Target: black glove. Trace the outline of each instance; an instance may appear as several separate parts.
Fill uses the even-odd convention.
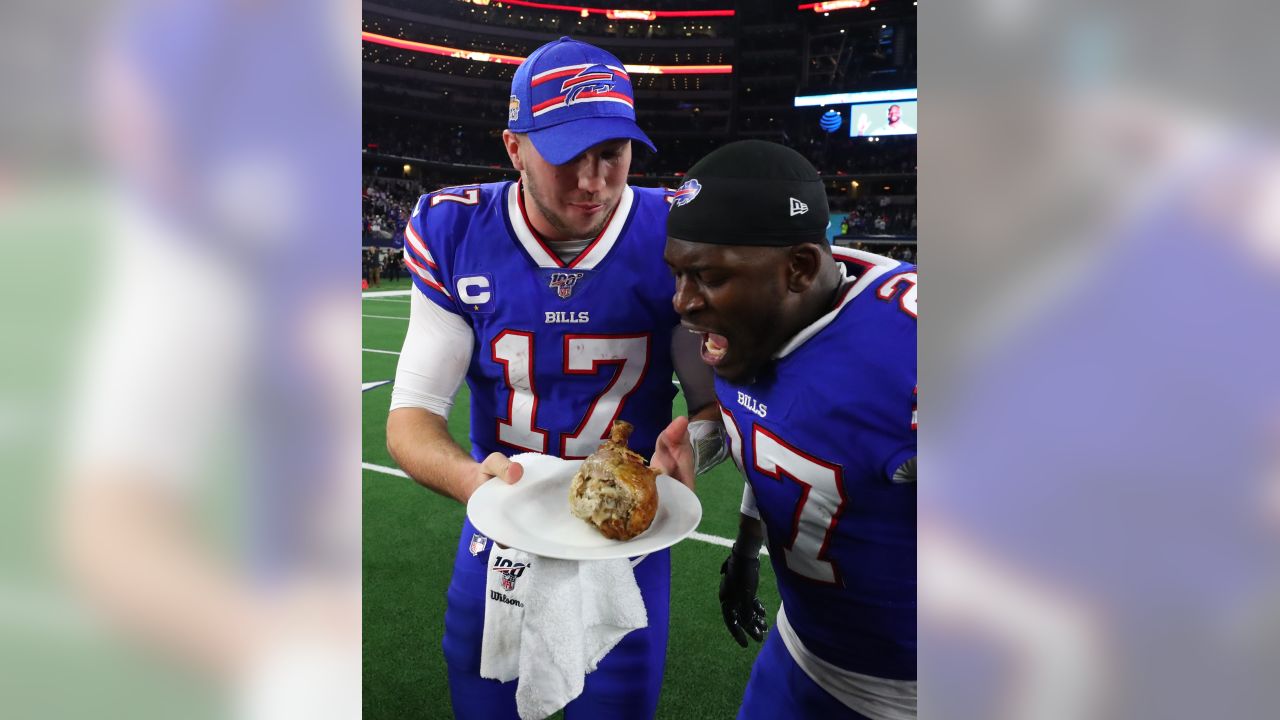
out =
[[[736,555],[732,552],[722,565],[720,572],[724,576],[720,584],[719,597],[724,623],[739,645],[746,648],[748,635],[758,642],[762,641],[768,627],[764,607],[757,596],[760,563],[759,559]]]

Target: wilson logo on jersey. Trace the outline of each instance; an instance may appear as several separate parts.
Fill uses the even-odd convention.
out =
[[[696,198],[701,189],[700,183],[695,179],[690,179],[681,185],[674,195],[672,201],[675,206],[682,206],[687,204]]]
[[[579,280],[583,277],[584,273],[580,272],[556,272],[551,275],[549,286],[557,291],[557,295],[562,299],[568,299],[572,294],[574,288]]]

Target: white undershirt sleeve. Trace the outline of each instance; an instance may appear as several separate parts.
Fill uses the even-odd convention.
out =
[[[744,484],[743,496],[740,507],[740,513],[759,520],[760,517],[753,491],[749,482]]]
[[[409,324],[400,356],[391,398],[391,410],[403,407],[420,407],[447,418],[457,391],[467,372],[474,346],[474,335],[470,326],[458,315],[440,307],[426,298],[416,285],[411,292],[411,310]]]

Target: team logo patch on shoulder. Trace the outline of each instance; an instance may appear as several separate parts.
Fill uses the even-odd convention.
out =
[[[515,122],[519,116],[520,102],[516,95],[511,95],[509,102],[509,122]]]
[[[558,296],[562,299],[568,299],[572,294],[573,290],[577,283],[583,276],[584,272],[553,272],[550,277],[549,286],[556,290]]]
[[[474,533],[469,546],[469,551],[474,557],[485,550],[488,540],[484,535]]]
[[[689,179],[679,187],[673,197],[673,202],[674,206],[682,206],[687,204],[695,199],[701,189],[700,183],[695,179]]]

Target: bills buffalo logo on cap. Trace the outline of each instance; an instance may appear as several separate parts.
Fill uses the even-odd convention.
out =
[[[514,122],[518,119],[519,115],[520,102],[516,95],[511,95],[509,102],[509,122]]]
[[[580,272],[556,272],[551,274],[549,286],[557,291],[557,295],[562,299],[569,299],[577,282],[583,277],[584,273]]]
[[[687,204],[696,198],[701,189],[701,184],[695,179],[689,179],[679,187],[673,197],[673,204],[676,206],[682,206]]]
[[[513,590],[517,579],[521,577],[523,573],[527,568],[531,567],[531,563],[514,563],[510,560],[505,558],[499,558],[495,564],[490,570],[501,573],[502,577],[501,582],[503,589],[509,591]]]
[[[565,104],[569,105],[574,103],[582,94],[599,95],[615,90],[615,75],[603,65],[596,65],[582,70],[578,74],[563,81],[560,88],[560,92],[565,93]]]
[[[585,102],[618,102],[633,108],[633,101],[625,86],[621,92],[618,86],[619,79],[629,82],[629,76],[620,68],[599,64],[561,67],[539,73],[532,78],[531,87],[536,89],[548,82],[559,81],[558,93],[537,102],[531,108],[532,115],[536,117],[563,107]]]

